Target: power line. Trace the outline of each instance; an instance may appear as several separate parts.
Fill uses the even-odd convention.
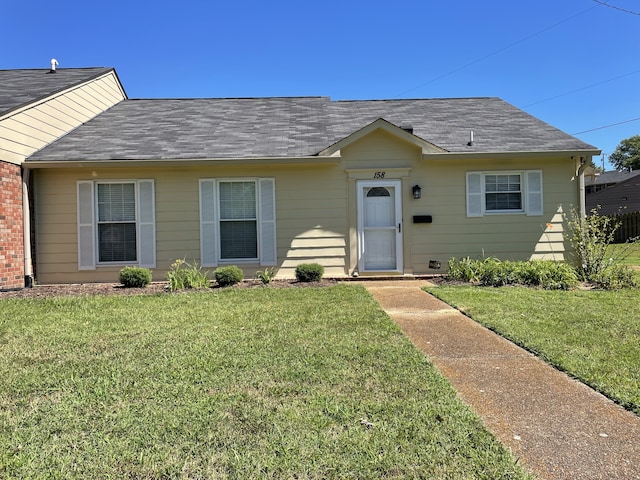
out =
[[[632,119],[623,121],[599,127],[594,128],[587,130],[571,134],[574,135],[578,135],[603,129],[604,129],[620,125],[637,121],[640,121],[640,117]]]
[[[595,2],[601,5],[620,11],[630,14],[640,16],[640,13],[622,8],[614,5],[612,5],[600,0],[592,0]]]
[[[411,92],[447,77],[498,54],[503,52],[515,46],[550,30],[577,17],[582,15],[594,9],[599,7],[596,5],[564,19],[548,27],[512,43],[489,54],[472,61],[435,78],[410,89],[404,91],[395,95],[390,98],[397,98]]]
[[[597,86],[617,80],[625,77],[640,73],[640,70],[635,70],[635,71],[628,73],[609,79],[605,80],[583,87],[551,97],[528,104],[521,108],[525,108],[545,102],[557,99],[558,98],[589,89]]]

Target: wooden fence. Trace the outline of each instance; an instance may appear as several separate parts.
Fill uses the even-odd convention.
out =
[[[640,212],[632,212],[611,216],[619,225],[614,235],[614,243],[623,243],[633,238],[640,236]]]

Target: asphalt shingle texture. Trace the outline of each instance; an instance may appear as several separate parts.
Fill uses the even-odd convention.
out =
[[[85,82],[113,70],[113,68],[94,67],[90,68],[57,69],[55,73],[50,73],[50,69],[28,69],[0,70],[0,115],[5,114],[13,110],[68,88]]]
[[[304,157],[313,156],[380,118],[398,126],[412,126],[414,135],[450,152],[539,152],[597,150],[591,146],[496,98],[331,101],[328,97],[285,97],[280,98],[212,99],[155,99],[125,100],[31,157],[32,161],[231,159],[240,158]],[[470,130],[474,131],[474,145],[468,146]]]

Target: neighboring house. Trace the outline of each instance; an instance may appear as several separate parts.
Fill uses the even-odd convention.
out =
[[[585,189],[587,196],[618,184],[636,176],[640,174],[640,170],[634,171],[623,170],[617,171],[611,171],[599,173],[597,173],[594,169],[591,174],[585,173]]]
[[[335,101],[325,97],[286,98],[124,100],[31,156],[22,164],[33,172],[37,278],[40,283],[81,282],[115,282],[123,265],[149,266],[160,280],[175,259],[195,260],[210,270],[220,265],[237,264],[249,277],[268,266],[275,267],[280,278],[291,278],[298,263],[319,262],[330,277],[429,274],[443,271],[451,256],[494,256],[506,259],[564,258],[563,212],[584,204],[584,168],[599,151],[497,98]]]
[[[596,208],[599,215],[614,215],[626,213],[640,212],[640,176],[634,175],[638,172],[614,172],[620,175],[626,174],[626,178],[608,187],[586,196],[586,207],[587,213]]]
[[[30,172],[23,166],[25,159],[34,153],[110,107],[127,98],[113,68],[57,69],[53,63],[51,69],[25,70],[0,70],[0,289],[17,288],[31,285],[33,278],[31,255],[31,236],[29,200]]]

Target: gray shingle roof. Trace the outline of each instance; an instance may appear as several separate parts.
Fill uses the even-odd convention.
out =
[[[585,182],[587,186],[595,185],[608,184],[613,184],[622,182],[634,177],[640,174],[640,170],[636,171],[609,171],[601,173],[594,177],[589,177]]]
[[[541,121],[497,98],[332,101],[327,97],[293,97],[289,98],[221,99],[163,99],[125,100],[31,157],[32,161],[242,158],[295,157],[315,155],[353,133],[380,118],[399,126],[411,125],[415,135],[450,152],[513,152],[532,151],[539,152],[591,150],[595,148]],[[475,141],[473,146],[467,146],[470,130],[474,131]]]
[[[49,73],[49,69],[30,69],[0,70],[0,115],[68,88],[82,83],[113,70],[113,68],[98,68],[77,68],[67,69],[63,68],[57,69],[55,73]]]

